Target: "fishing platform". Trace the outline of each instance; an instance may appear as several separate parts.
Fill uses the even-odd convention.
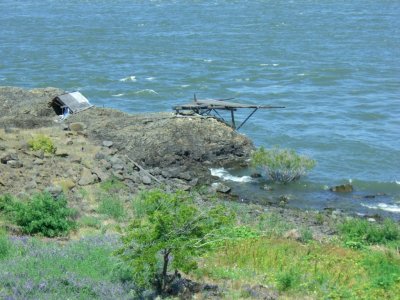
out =
[[[218,111],[230,111],[231,121],[230,126],[235,130],[239,130],[253,115],[256,111],[260,109],[264,109],[285,108],[284,106],[269,106],[246,104],[244,104],[228,101],[236,98],[216,99],[197,99],[196,95],[195,93],[194,98],[192,103],[174,106],[173,108],[178,115],[183,111],[191,111],[195,113],[204,116],[211,115],[214,113],[223,121],[228,124]],[[235,117],[234,113],[239,109],[252,109],[251,113],[243,120],[239,126],[236,126]]]

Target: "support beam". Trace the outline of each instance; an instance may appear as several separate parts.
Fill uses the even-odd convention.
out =
[[[259,108],[255,108],[249,116],[247,116],[247,117],[239,126],[236,130],[239,130],[249,119],[258,109]]]

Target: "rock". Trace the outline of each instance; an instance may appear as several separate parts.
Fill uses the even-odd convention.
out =
[[[82,122],[75,122],[70,124],[69,125],[69,129],[74,132],[81,132],[85,130],[86,129],[86,125]]]
[[[43,159],[44,157],[44,151],[42,150],[36,150],[38,151],[34,151],[30,153],[35,157],[40,158],[38,159]]]
[[[139,175],[141,176],[140,179],[141,177],[141,182],[146,185],[150,185],[152,182],[151,178],[147,175],[143,174],[144,175]]]
[[[71,139],[67,139],[66,144],[67,145],[73,145],[73,140]]]
[[[232,190],[231,189],[230,187],[225,185],[221,183],[213,183],[212,185],[212,189],[217,192],[224,193],[228,193]]]
[[[111,176],[100,168],[98,167],[96,167],[92,169],[92,172],[97,175],[97,177],[101,180],[99,181],[103,182],[109,179],[110,177]]]
[[[111,141],[106,140],[102,142],[102,144],[103,146],[108,148],[112,147],[114,143]]]
[[[263,176],[259,173],[253,173],[249,176],[252,178],[260,178]]]
[[[263,190],[267,191],[271,191],[274,189],[272,187],[268,185],[264,185],[262,188]]]
[[[182,172],[184,173],[180,173],[178,176],[179,179],[183,179],[187,181],[190,181],[192,178],[189,172]]]
[[[283,237],[289,239],[300,241],[301,240],[301,236],[300,232],[296,229],[292,229],[284,233]]]
[[[118,171],[123,170],[125,169],[124,165],[120,164],[113,164],[112,166],[113,170]]]
[[[92,184],[96,181],[97,177],[97,176],[92,174],[92,173],[89,169],[85,168],[83,168],[80,179],[78,183],[79,185],[83,186],[87,185]]]
[[[53,185],[55,186],[51,186],[45,189],[45,191],[49,192],[54,198],[55,198],[61,195],[63,191],[62,187],[58,185]]]
[[[9,160],[10,161],[18,161],[18,155],[15,153],[9,153],[0,158],[0,162],[3,164],[7,164]]]
[[[11,167],[12,168],[22,168],[23,166],[23,165],[20,161],[16,160],[9,160],[8,162],[7,160],[7,165]]]
[[[35,180],[32,180],[28,182],[27,183],[25,187],[26,190],[30,190],[35,189],[37,188],[37,184]]]
[[[4,144],[0,143],[0,151],[5,151],[6,150],[6,146]]]
[[[55,155],[55,156],[62,157],[68,157],[69,155],[68,151],[64,150],[57,149]]]
[[[353,186],[350,184],[349,183],[345,184],[336,186],[330,188],[330,191],[335,192],[342,193],[346,193],[353,192]]]
[[[97,152],[95,155],[95,159],[97,160],[101,160],[106,158],[106,154],[105,154],[102,152]]]
[[[261,285],[249,286],[251,285],[246,285],[242,287],[242,288],[245,295],[250,297],[254,299],[273,300],[274,300],[278,299],[279,293],[275,290]]]
[[[82,162],[82,158],[79,156],[74,155],[74,156],[71,157],[70,160],[71,163],[75,163],[80,164]]]

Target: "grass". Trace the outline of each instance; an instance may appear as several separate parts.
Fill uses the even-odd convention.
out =
[[[125,214],[125,211],[124,206],[122,202],[119,198],[107,195],[102,198],[99,205],[98,212],[116,220],[120,220],[124,218]]]
[[[195,275],[199,277],[207,277],[219,282],[225,280],[237,282],[236,286],[240,286],[244,283],[249,283],[273,286],[286,296],[294,298],[307,295],[319,299],[396,299],[400,285],[400,256],[391,252],[363,251],[348,249],[329,244],[303,243],[289,240],[269,238],[243,240],[227,244],[223,249],[206,257],[203,267],[196,271]]]
[[[113,177],[105,181],[100,184],[100,188],[106,192],[118,192],[119,190],[123,190],[127,188],[127,187],[122,181],[115,177]]]
[[[13,252],[0,261],[0,299],[14,299],[130,299],[129,295],[131,286],[124,285],[118,280],[115,270],[117,261],[111,252],[120,245],[117,237],[103,235],[89,237],[63,245],[53,242],[44,242],[34,238],[16,237],[12,238]]]
[[[383,223],[375,223],[362,219],[350,219],[341,224],[338,228],[344,242],[348,247],[359,248],[364,246],[380,244],[393,248],[398,249],[400,248],[400,225],[389,219],[385,219]]]

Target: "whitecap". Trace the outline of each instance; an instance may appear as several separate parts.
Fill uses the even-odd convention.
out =
[[[275,67],[278,66],[280,65],[275,63],[271,65]]]
[[[130,76],[123,78],[118,81],[125,82],[135,82],[137,81],[136,76]]]
[[[400,181],[396,180],[395,179],[395,183],[399,185],[400,185]]]
[[[139,95],[142,94],[146,94],[157,95],[159,94],[155,91],[151,89],[143,89],[145,90],[140,90],[135,92],[135,94]]]
[[[114,97],[120,97],[126,95],[122,93],[118,94],[111,95]]]
[[[363,206],[372,209],[378,209],[390,212],[399,213],[400,213],[400,206],[396,205],[391,205],[384,203],[378,203],[377,205],[373,205],[361,204]]]
[[[269,64],[263,63],[261,63],[260,66],[269,66]]]
[[[154,77],[147,77],[146,80],[151,81],[152,81],[156,78]]]
[[[191,85],[185,84],[180,86],[182,88],[190,87],[189,86]]]
[[[211,168],[210,171],[212,176],[215,176],[220,178],[225,181],[244,182],[248,182],[252,181],[252,178],[249,176],[242,176],[240,177],[229,174],[229,172],[222,168],[217,168],[215,169]]]
[[[213,62],[213,60],[211,59],[205,59],[202,61],[210,63],[211,62]]]

